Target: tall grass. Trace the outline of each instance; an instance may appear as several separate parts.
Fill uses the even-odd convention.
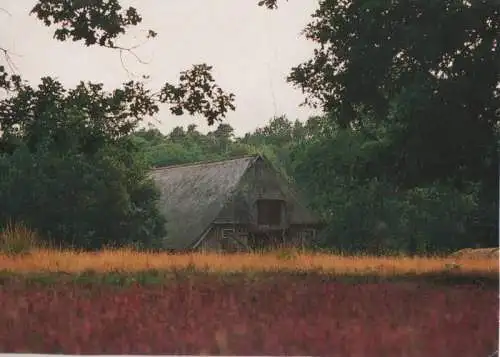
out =
[[[278,252],[229,254],[201,253],[179,254],[155,253],[138,252],[130,249],[108,250],[90,253],[65,250],[58,250],[38,249],[28,255],[17,257],[0,254],[0,265],[2,269],[18,272],[36,272],[43,271],[66,272],[82,272],[88,270],[105,272],[110,271],[136,271],[152,269],[167,270],[188,268],[192,269],[217,272],[258,271],[314,271],[321,270],[326,272],[344,274],[366,274],[389,275],[411,273],[415,274],[450,271],[468,273],[498,273],[498,259],[465,259],[430,257],[384,257],[362,256],[346,256],[317,253],[304,253],[294,252],[286,253],[282,250]]]
[[[14,256],[28,254],[34,249],[42,247],[41,241],[35,231],[32,230],[23,224],[19,223],[16,224],[9,222],[4,229],[0,229],[0,252],[8,256]]]

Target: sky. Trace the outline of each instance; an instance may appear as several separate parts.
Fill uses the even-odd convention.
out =
[[[116,88],[123,82],[149,74],[148,87],[158,90],[164,82],[177,83],[179,73],[198,63],[206,63],[213,66],[213,74],[218,85],[236,95],[236,111],[229,113],[224,121],[234,127],[238,136],[264,125],[274,116],[285,114],[289,119],[305,121],[309,116],[320,113],[312,108],[299,106],[305,98],[301,91],[285,81],[291,68],[311,58],[315,46],[299,33],[311,19],[311,15],[318,6],[318,0],[282,0],[278,9],[273,11],[257,6],[257,0],[122,0],[122,6],[136,6],[144,21],[117,42],[124,47],[140,44],[135,53],[146,63],[142,64],[130,54],[123,54],[123,65],[118,51],[94,47],[86,47],[80,42],[60,42],[52,38],[53,28],[47,28],[29,12],[35,4],[35,0],[2,0],[1,7],[8,12],[0,12],[0,47],[8,49],[18,72],[27,80],[34,84],[38,83],[40,78],[48,75],[56,77],[66,86],[73,86],[82,80],[103,83],[106,89]],[[203,133],[216,128],[208,126],[202,117],[173,116],[165,105],[152,123],[165,134],[174,127],[195,123]],[[145,36],[148,29],[156,31],[158,36],[145,42]]]

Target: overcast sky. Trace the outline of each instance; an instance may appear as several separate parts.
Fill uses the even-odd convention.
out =
[[[228,115],[226,122],[235,127],[237,136],[263,125],[274,115],[286,114],[290,119],[305,120],[316,112],[310,108],[298,106],[304,99],[303,94],[286,82],[286,77],[292,67],[311,57],[314,45],[299,34],[318,5],[318,0],[297,0],[281,1],[280,9],[273,11],[257,6],[257,0],[123,0],[121,4],[135,6],[144,18],[140,28],[132,30],[120,43],[125,46],[141,43],[145,37],[145,31],[150,28],[158,32],[158,36],[140,47],[136,53],[149,64],[141,64],[129,54],[124,57],[127,70],[121,64],[119,53],[109,49],[84,47],[83,43],[61,42],[52,39],[52,29],[44,27],[34,16],[29,16],[29,11],[36,3],[32,0],[2,0],[1,6],[11,14],[0,13],[0,47],[8,48],[14,54],[12,58],[23,77],[36,84],[41,76],[56,76],[64,85],[73,86],[81,80],[101,82],[109,89],[115,87],[137,75],[150,74],[150,88],[159,88],[165,81],[176,82],[180,71],[187,69],[193,64],[205,62],[214,66],[215,79],[220,86],[236,95],[236,111]],[[201,131],[206,132],[208,127],[202,118],[188,116],[174,117],[164,107],[157,118],[161,121],[156,127],[165,132],[178,125],[198,124]]]

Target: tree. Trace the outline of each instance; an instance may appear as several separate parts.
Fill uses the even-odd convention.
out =
[[[88,118],[78,110],[70,112],[68,107],[56,110],[47,103],[43,95],[36,99],[37,91],[31,95],[24,92],[11,100],[23,100],[36,108],[36,122],[32,125],[36,130],[26,127],[16,131],[9,129],[1,138],[1,143],[9,149],[0,153],[0,224],[10,221],[23,222],[39,232],[44,238],[57,246],[97,249],[107,246],[118,246],[131,245],[147,248],[158,248],[161,244],[160,239],[165,235],[164,222],[156,207],[158,195],[151,181],[145,177],[147,166],[139,153],[127,137],[109,138],[96,128],[88,127]],[[55,102],[61,102],[65,99],[62,93],[58,93]],[[5,111],[5,102],[1,106]]]
[[[472,186],[467,192],[458,190],[448,185],[433,185],[426,187],[421,186],[408,190],[401,190],[387,179],[377,178],[370,170],[374,161],[387,143],[377,138],[377,133],[351,130],[333,127],[330,134],[319,132],[308,140],[293,145],[290,152],[291,162],[289,172],[306,192],[311,201],[312,206],[325,218],[327,225],[318,242],[322,246],[352,253],[372,252],[377,254],[386,253],[426,253],[447,252],[475,244],[475,237],[466,234],[467,219],[473,215],[478,203],[476,187]]]
[[[228,152],[233,140],[234,136],[234,128],[230,125],[226,123],[220,123],[215,131],[207,133],[207,138],[211,141],[213,146],[216,148],[215,150],[223,155]]]
[[[210,125],[222,119],[229,110],[234,110],[234,94],[224,92],[215,82],[211,74],[211,65],[197,64],[180,74],[178,84],[167,83],[157,90],[151,90],[140,81],[130,81],[110,92],[105,92],[101,84],[81,82],[76,88],[67,90],[57,81],[49,77],[42,78],[41,84],[36,88],[23,81],[21,75],[14,73],[8,49],[0,48],[4,55],[0,60],[0,87],[7,91],[7,96],[0,101],[0,225],[8,220],[24,221],[56,244],[71,245],[86,248],[99,248],[107,244],[120,245],[132,244],[154,247],[165,233],[162,219],[155,205],[158,193],[147,176],[147,167],[135,141],[130,136],[144,117],[157,114],[160,102],[168,104],[173,114],[202,114]],[[54,38],[60,41],[81,41],[87,46],[100,46],[136,56],[133,48],[125,48],[118,45],[119,36],[143,20],[133,6],[123,10],[118,0],[80,0],[76,1],[38,0],[31,12],[47,26],[55,25]],[[149,29],[147,38],[155,38],[157,33]]]
[[[139,59],[132,48],[125,48],[118,45],[117,40],[120,35],[125,33],[130,26],[136,26],[142,22],[142,18],[134,7],[130,7],[124,10],[118,0],[81,0],[69,2],[58,0],[38,0],[30,14],[35,15],[47,26],[55,25],[54,38],[60,41],[83,41],[86,46],[100,46],[124,52],[130,52]],[[205,64],[196,64],[190,70],[182,71],[178,85],[167,83],[155,93],[145,89],[143,84],[131,81],[127,83],[128,97],[135,97],[146,102],[150,115],[158,112],[157,103],[169,103],[172,114],[181,115],[185,113],[203,115],[210,125],[224,117],[229,110],[234,110],[234,94],[226,93],[216,85],[211,72],[212,67]],[[5,65],[0,65],[0,87],[9,89],[18,87],[20,79],[19,75],[9,75]],[[153,38],[157,36],[156,31],[148,30],[147,38]],[[4,60],[8,62],[7,49],[0,48],[6,55]]]
[[[426,1],[402,0],[349,1],[323,0],[304,32],[306,37],[318,44],[312,59],[293,68],[288,80],[307,94],[305,103],[322,107],[340,127],[362,130],[371,125],[383,126],[385,146],[368,165],[378,178],[391,180],[403,189],[440,184],[450,184],[458,190],[465,190],[476,183],[480,186],[481,207],[488,208],[476,212],[474,233],[483,244],[496,244],[498,221],[498,181],[499,173],[497,144],[499,139],[498,112],[500,105],[500,3],[494,1],[464,0]]]

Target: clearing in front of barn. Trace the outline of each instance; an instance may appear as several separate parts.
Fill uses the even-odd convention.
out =
[[[304,355],[373,356],[466,356],[491,354],[498,346],[498,261],[404,258],[343,257],[278,253],[259,255],[228,255],[194,254],[190,255],[142,254],[126,251],[104,252],[95,254],[64,252],[38,251],[30,255],[15,257],[1,256],[0,299],[2,303],[0,331],[0,349],[5,352],[144,354]]]

